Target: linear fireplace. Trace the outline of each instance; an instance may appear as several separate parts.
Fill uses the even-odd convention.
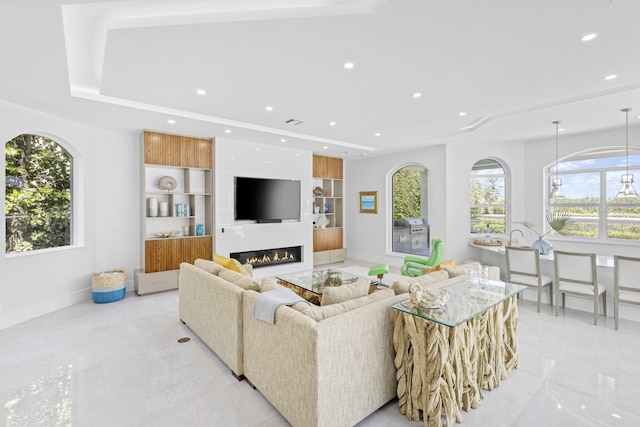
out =
[[[294,246],[290,247],[258,250],[231,253],[229,257],[237,259],[241,264],[252,264],[254,268],[270,266],[296,262],[302,262],[301,256],[302,250],[302,246]]]

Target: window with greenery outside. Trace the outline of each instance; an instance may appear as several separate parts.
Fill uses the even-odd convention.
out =
[[[558,167],[558,174],[562,181],[562,190],[565,197],[548,199],[547,206],[549,212],[561,212],[574,219],[574,226],[562,234],[581,238],[603,240],[619,239],[624,240],[640,240],[640,198],[615,198],[621,187],[621,175],[626,173],[626,157],[623,149],[613,148],[576,154],[559,162]],[[640,180],[640,155],[632,153],[629,157],[629,173]],[[548,184],[555,176],[555,166],[547,170]]]
[[[471,171],[470,184],[470,229],[471,233],[485,233],[488,229],[490,233],[506,233],[506,203],[505,192],[506,176],[505,171],[501,164],[497,161],[492,159],[482,159],[474,164]]]
[[[400,219],[411,218],[419,218],[423,220],[426,228],[428,219],[428,170],[422,166],[417,164],[413,164],[402,167],[391,176],[392,210],[392,216],[389,225],[393,234],[392,245],[392,252],[407,253],[423,255],[428,255],[428,242],[418,248],[408,241],[416,236],[411,237],[403,236],[407,240],[403,241],[401,236],[402,232],[396,229],[396,225],[402,225]]]
[[[5,187],[6,253],[24,252],[56,247],[71,245],[71,191],[72,157],[61,145],[46,137],[38,135],[22,134],[5,143]]]

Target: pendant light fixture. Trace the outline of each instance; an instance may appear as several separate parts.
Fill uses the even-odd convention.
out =
[[[637,193],[632,184],[633,182],[633,174],[629,174],[629,112],[633,109],[629,108],[625,108],[620,111],[625,112],[626,116],[626,160],[626,174],[622,174],[621,179],[622,187],[620,191],[616,194],[616,199],[627,198],[640,199]]]
[[[556,153],[555,174],[555,178],[552,179],[552,185],[550,193],[550,198],[561,198],[565,197],[562,190],[562,179],[558,175],[558,141],[559,127],[560,121],[555,121],[551,123],[556,125],[556,138],[555,147]]]

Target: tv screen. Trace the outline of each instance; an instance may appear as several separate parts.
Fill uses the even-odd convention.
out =
[[[300,219],[300,206],[301,196],[299,180],[269,179],[242,177],[235,177],[235,220],[275,221]]]

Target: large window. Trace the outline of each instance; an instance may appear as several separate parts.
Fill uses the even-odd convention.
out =
[[[640,198],[620,198],[616,197],[622,187],[621,178],[626,172],[626,157],[623,150],[615,149],[608,149],[578,154],[559,162],[557,175],[562,181],[562,190],[564,197],[548,197],[548,207],[549,211],[558,210],[568,213],[574,220],[576,228],[565,230],[564,234],[585,238],[605,240],[611,239],[640,240]],[[639,179],[640,175],[640,166],[640,154],[629,154],[629,172]],[[555,164],[547,170],[548,192],[556,173]]]
[[[470,229],[471,233],[485,233],[488,229],[490,233],[506,233],[507,218],[506,201],[506,174],[502,165],[497,161],[493,159],[482,159],[475,163],[471,169],[470,180]]]
[[[407,165],[397,170],[391,177],[392,201],[392,251],[397,252],[429,256],[428,199],[427,193],[428,183],[428,174],[427,169],[420,165]]]
[[[40,135],[22,134],[5,143],[5,185],[6,253],[24,252],[71,245],[71,189],[72,157],[61,145],[50,139]]]

